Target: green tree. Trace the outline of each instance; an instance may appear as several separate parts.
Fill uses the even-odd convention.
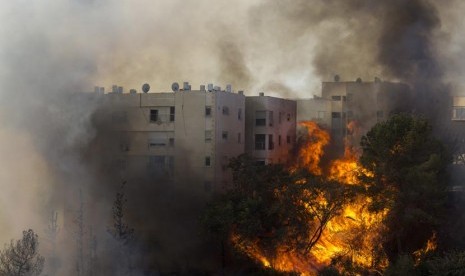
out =
[[[40,275],[43,269],[45,259],[38,254],[38,235],[32,230],[23,231],[23,239],[15,241],[12,240],[8,246],[5,246],[4,250],[0,252],[0,276],[33,276]]]
[[[450,158],[441,142],[434,138],[432,134],[432,129],[428,122],[424,119],[408,115],[395,115],[388,120],[377,124],[362,138],[361,143],[363,151],[360,161],[363,166],[373,172],[373,176],[366,176],[362,179],[367,187],[368,194],[373,198],[370,208],[376,212],[386,208],[389,210],[384,222],[386,229],[384,236],[383,248],[391,261],[395,261],[399,255],[410,254],[424,246],[426,242],[437,229],[443,219],[446,199],[446,187],[447,179],[446,168],[450,161]]]
[[[263,166],[257,165],[249,156],[243,155],[237,158],[232,159],[230,166],[232,168],[235,188],[210,205],[204,217],[208,231],[223,239],[227,239],[233,234],[239,237],[234,244],[238,247],[245,248],[251,244],[257,246],[268,259],[272,260],[278,250],[298,252],[301,256],[307,256],[319,239],[328,222],[341,211],[344,204],[352,199],[354,194],[353,187],[325,180],[320,177],[312,175],[306,171],[292,171],[280,165],[271,165]]]

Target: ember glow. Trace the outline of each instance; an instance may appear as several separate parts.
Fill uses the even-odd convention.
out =
[[[302,254],[297,251],[279,250],[276,255],[272,257],[266,256],[256,243],[243,241],[237,236],[233,236],[232,240],[233,244],[251,258],[256,260],[264,266],[273,268],[279,271],[297,272],[303,275],[314,275],[321,268],[330,264],[331,260],[336,257],[341,256],[348,258],[355,264],[372,269],[385,268],[388,263],[385,256],[374,256],[375,249],[380,243],[379,239],[382,228],[382,221],[388,210],[378,213],[370,213],[367,208],[372,199],[359,195],[354,201],[343,206],[343,210],[326,225],[320,238],[309,254]],[[313,122],[302,122],[299,124],[307,129],[307,139],[299,150],[296,163],[291,170],[304,168],[316,175],[323,175],[329,180],[334,180],[346,185],[359,185],[359,176],[363,174],[370,176],[370,172],[360,166],[358,162],[358,154],[346,143],[344,156],[330,163],[329,168],[322,168],[320,161],[324,154],[324,147],[330,143],[330,134]],[[320,205],[327,202],[319,202]]]

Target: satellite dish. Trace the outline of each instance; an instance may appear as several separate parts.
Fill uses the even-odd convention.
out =
[[[148,93],[150,89],[150,85],[147,83],[145,83],[144,85],[143,83],[142,90],[144,93]]]
[[[174,92],[180,91],[179,90],[179,84],[176,82],[174,82],[171,87],[173,91]]]

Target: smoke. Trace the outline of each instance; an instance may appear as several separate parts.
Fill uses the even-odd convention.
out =
[[[113,198],[113,189],[120,183],[100,184],[108,179],[103,176],[93,153],[96,137],[101,137],[104,126],[95,124],[92,119],[99,106],[97,101],[75,96],[75,92],[88,91],[95,85],[109,87],[114,83],[139,90],[142,83],[149,82],[153,91],[168,90],[172,82],[185,80],[197,85],[211,82],[223,86],[229,83],[250,95],[260,91],[287,97],[308,97],[313,94],[319,94],[321,81],[331,80],[335,74],[342,75],[342,80],[373,79],[376,75],[387,80],[396,80],[407,83],[417,95],[416,111],[426,113],[436,104],[443,107],[434,110],[446,110],[450,89],[462,90],[460,79],[465,71],[462,49],[465,42],[459,31],[463,28],[460,11],[464,4],[459,1],[448,1],[442,5],[424,0],[402,1],[376,1],[364,0],[342,1],[296,0],[290,1],[266,0],[215,1],[203,0],[117,1],[103,0],[31,1],[19,0],[0,2],[0,119],[1,165],[0,182],[2,189],[0,220],[1,242],[16,237],[21,230],[33,227],[40,233],[46,227],[48,214],[53,210],[61,212],[60,219],[72,225],[72,217],[61,217],[66,210],[71,214],[77,210],[79,189],[83,192],[85,200],[92,208],[93,218],[101,218],[103,233]],[[160,198],[155,207],[162,209],[170,205],[173,213],[185,211],[190,202],[187,193],[181,197],[186,203],[175,208],[177,201],[173,192],[166,198]],[[74,251],[72,242],[67,242],[65,250]],[[128,191],[134,198],[140,196],[140,191]],[[143,222],[143,215],[134,219]],[[143,194],[145,203],[151,200]]]

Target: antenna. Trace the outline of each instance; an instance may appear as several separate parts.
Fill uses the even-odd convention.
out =
[[[175,83],[172,83],[171,89],[172,87],[173,92],[175,92],[179,91],[179,84],[177,82],[173,82]]]
[[[144,83],[146,84],[143,84],[142,89],[144,93],[148,93],[150,89],[150,85],[148,83]]]

